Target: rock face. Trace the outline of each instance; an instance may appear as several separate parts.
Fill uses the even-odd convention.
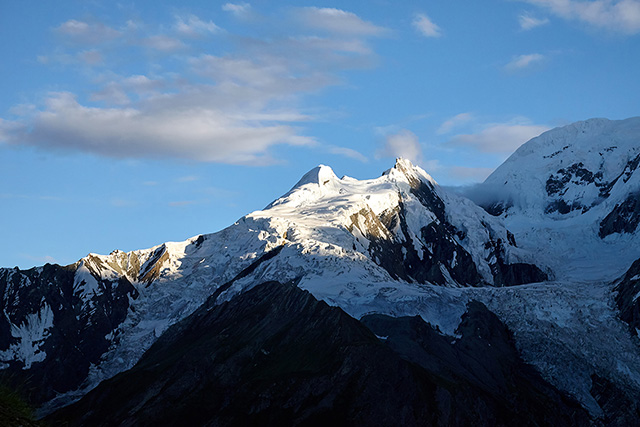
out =
[[[592,375],[592,388],[591,392],[605,412],[605,416],[601,423],[608,426],[624,427],[638,424],[640,417],[640,394],[636,392],[630,392],[622,389],[610,381],[597,375]]]
[[[270,282],[258,286],[226,303],[217,306],[212,299],[188,318],[169,329],[151,348],[134,368],[105,382],[77,403],[54,413],[47,421],[67,422],[71,425],[257,425],[463,425],[469,424],[580,425],[589,422],[586,413],[576,404],[546,383],[528,366],[521,361],[505,327],[479,303],[471,304],[460,327],[461,339],[453,344],[423,321],[416,318],[369,317],[364,322],[378,332],[388,333],[385,345],[364,325],[337,308],[332,308],[291,284]]]
[[[640,222],[640,193],[632,193],[623,202],[615,206],[600,223],[599,236],[603,238],[616,233],[634,233],[637,229]]]
[[[78,274],[79,265],[64,267],[48,264],[43,267],[22,271],[18,269],[0,269],[0,292],[3,296],[0,306],[5,316],[0,316],[0,348],[5,349],[1,354],[5,364],[3,375],[7,382],[18,384],[31,391],[31,400],[42,403],[60,393],[75,389],[85,380],[91,364],[96,364],[112,342],[107,338],[126,317],[130,298],[137,297],[137,291],[125,277],[119,277],[112,280],[96,280],[93,276]],[[89,295],[83,295],[90,286],[93,292]]]
[[[640,259],[638,259],[632,265],[615,289],[616,293],[615,298],[616,303],[620,311],[620,318],[628,324],[632,335],[636,336],[640,336]]]

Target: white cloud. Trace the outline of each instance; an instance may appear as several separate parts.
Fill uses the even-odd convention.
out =
[[[133,75],[128,77],[122,78],[115,76],[109,81],[99,90],[92,93],[89,98],[92,101],[99,101],[114,105],[127,105],[131,103],[133,98],[144,96],[150,96],[157,94],[157,90],[165,86],[165,82],[158,79],[151,79],[143,75]]]
[[[432,21],[426,14],[420,13],[415,15],[412,24],[415,29],[421,34],[426,37],[432,37],[436,38],[442,35],[440,27],[434,23]]]
[[[356,150],[345,147],[333,146],[330,145],[326,147],[331,154],[339,155],[357,160],[364,163],[368,162],[367,156],[366,157]]]
[[[417,136],[409,130],[403,129],[396,133],[386,137],[384,144],[381,149],[376,152],[376,157],[380,158],[385,157],[400,157],[405,158],[415,163],[422,163],[423,158],[422,149]]]
[[[533,16],[530,14],[526,13],[521,15],[520,15],[518,19],[521,30],[526,31],[548,24],[550,22],[548,18],[540,19]]]
[[[616,32],[620,32],[630,34],[636,34],[640,32],[640,0],[594,0],[590,1],[576,0],[522,0],[532,4],[545,8],[550,12],[564,19],[580,21],[592,26],[605,29]]]
[[[169,52],[183,49],[187,46],[180,40],[169,36],[163,35],[155,35],[144,38],[140,40],[140,44],[147,47],[160,51]]]
[[[69,20],[54,29],[56,32],[69,38],[76,42],[89,44],[105,42],[119,37],[122,33],[119,31],[100,23],[90,23],[74,20]]]
[[[445,134],[451,132],[455,128],[472,120],[473,120],[473,115],[470,113],[461,113],[456,115],[442,123],[438,129],[436,134]]]
[[[123,88],[118,84],[114,82],[108,84],[99,91],[95,92],[91,94],[89,99],[94,102],[97,101],[105,102],[112,105],[125,105],[130,104],[131,100]]]
[[[35,256],[28,254],[20,254],[21,257],[37,263],[40,264],[48,263],[51,264],[58,264],[59,262],[57,259],[49,255],[39,256]]]
[[[294,15],[302,24],[308,27],[322,30],[330,33],[351,36],[379,36],[388,33],[387,29],[363,20],[354,13],[334,8],[303,7],[295,10]]]
[[[138,93],[149,93],[164,86],[165,83],[159,79],[152,79],[146,76],[142,75],[133,75],[128,77],[127,77],[122,80],[122,86],[131,91]]]
[[[510,154],[522,144],[548,130],[549,126],[532,124],[528,119],[520,118],[510,122],[504,123],[494,123],[486,125],[479,131],[473,134],[465,134],[457,135],[450,140],[451,144],[459,146],[465,146],[474,148],[482,152],[504,154]]]
[[[238,4],[231,3],[227,3],[222,6],[222,10],[228,12],[229,12],[237,16],[243,16],[247,14],[250,10],[251,8],[250,4],[244,3],[236,3]]]
[[[197,37],[215,33],[221,31],[221,28],[211,21],[206,22],[194,15],[190,15],[186,16],[176,16],[176,22],[174,25],[175,30],[179,33],[188,37]]]
[[[509,63],[504,66],[507,71],[517,71],[525,69],[541,62],[545,59],[545,56],[541,54],[536,53],[534,54],[520,55],[512,59]]]
[[[130,108],[99,108],[82,106],[71,93],[54,93],[47,101],[47,109],[35,115],[29,126],[16,127],[15,123],[0,123],[0,133],[10,143],[32,145],[50,149],[78,150],[116,158],[176,158],[237,164],[264,164],[273,161],[266,153],[269,147],[277,144],[300,145],[313,144],[313,139],[297,135],[296,129],[284,124],[274,124],[268,125],[250,120],[238,120],[221,111],[195,104],[192,108],[171,108],[172,98],[166,99],[168,108],[145,110]]]
[[[77,65],[81,66],[85,65],[92,66],[102,65],[104,61],[104,57],[100,51],[96,49],[90,49],[86,50],[80,51],[75,54],[70,54],[60,50],[57,50],[47,55],[40,55],[36,58],[38,62],[44,65],[52,65],[54,64],[67,66],[70,65]]]
[[[89,49],[91,50],[86,50],[79,53],[78,57],[80,60],[88,65],[97,65],[102,63],[104,59],[101,53],[95,49]]]

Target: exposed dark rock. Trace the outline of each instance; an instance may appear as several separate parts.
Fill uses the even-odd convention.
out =
[[[461,337],[452,342],[450,337],[441,334],[418,316],[397,318],[381,315],[366,316],[362,320],[376,335],[386,337],[384,342],[403,358],[424,368],[438,385],[440,425],[548,425],[579,425],[588,424],[588,417],[578,403],[546,382],[533,367],[525,363],[519,355],[510,332],[482,303],[471,301],[456,332]]]
[[[603,175],[601,171],[595,173],[585,168],[583,163],[581,162],[572,165],[565,169],[564,168],[559,170],[548,178],[546,184],[547,195],[552,196],[557,194],[561,196],[565,194],[567,190],[566,185],[572,181],[576,184],[585,185],[594,183],[598,186],[602,185],[602,179]]]
[[[481,205],[482,208],[488,213],[493,216],[499,216],[506,212],[512,205],[511,203],[504,202],[498,201],[500,202],[494,202],[489,204]]]
[[[434,221],[422,228],[420,239],[416,241],[408,229],[404,204],[400,201],[397,209],[382,214],[379,219],[371,210],[363,210],[353,215],[351,219],[353,224],[349,231],[353,232],[356,227],[369,242],[369,252],[371,259],[386,270],[393,278],[422,283],[447,284],[448,280],[443,271],[460,285],[483,285],[483,281],[470,254],[456,240],[455,227]],[[416,246],[421,248],[421,254],[417,253]],[[390,230],[398,230],[396,235]]]
[[[219,295],[226,291],[237,281],[249,275],[255,271],[260,265],[267,261],[272,259],[280,253],[284,247],[283,245],[276,248],[266,252],[248,266],[241,271],[233,278],[229,281],[218,287],[214,292],[208,299],[211,303],[215,303]]]
[[[46,427],[40,422],[36,421],[33,414],[33,410],[26,401],[22,398],[18,392],[0,384],[0,426],[7,427]]]
[[[155,280],[160,276],[160,272],[164,262],[168,260],[169,256],[168,252],[164,244],[157,248],[151,256],[149,260],[142,266],[139,275],[139,279],[141,282],[145,282],[148,286]]]
[[[78,402],[51,415],[47,420],[53,424],[105,426],[207,425],[214,426],[249,425],[347,425],[351,426],[396,425],[584,425],[589,421],[585,411],[546,383],[529,367],[521,362],[504,326],[485,308],[472,305],[459,330],[464,337],[453,346],[426,323],[411,319],[372,318],[366,321],[379,333],[384,322],[393,343],[383,344],[360,322],[291,285],[268,282],[218,306],[204,306],[188,318],[171,327],[147,352],[134,368],[104,382]]]
[[[555,212],[565,215],[575,210],[583,210],[583,212],[587,212],[588,208],[579,203],[575,201],[569,204],[563,199],[559,199],[548,203],[545,209],[545,213],[547,214]]]
[[[436,194],[434,186],[431,182],[426,182],[416,175],[415,171],[407,168],[405,164],[398,161],[394,167],[404,174],[410,186],[412,194],[428,209],[442,222],[446,222],[445,213],[445,205],[441,198]]]
[[[548,280],[548,276],[537,265],[522,263],[515,263],[509,264],[505,262],[505,245],[501,238],[496,240],[491,240],[485,243],[485,249],[490,250],[489,258],[494,260],[490,265],[491,271],[494,279],[493,286],[511,286]],[[512,245],[515,246],[515,238],[511,233],[507,231],[507,238]]]
[[[640,164],[640,154],[628,162],[624,169],[622,174],[623,176],[623,181],[626,183],[637,169]]]
[[[400,193],[397,208],[382,213],[378,218],[371,209],[363,209],[351,216],[352,225],[348,229],[352,234],[357,229],[368,241],[368,250],[372,260],[385,269],[393,278],[413,282],[444,285],[450,283],[452,278],[460,286],[480,286],[489,285],[479,273],[473,258],[459,242],[465,239],[466,234],[451,224],[446,218],[445,205],[436,193],[434,189],[410,173],[406,172],[416,196],[422,204],[439,218],[421,228],[419,236],[415,236],[408,230],[406,209]],[[490,266],[493,276],[493,285],[498,286],[518,285],[546,280],[547,276],[537,266],[523,263],[508,264],[505,260],[505,245],[515,245],[515,238],[512,233],[507,232],[508,243],[499,238],[493,241],[494,232],[489,224],[483,222],[483,226],[488,230],[492,240],[486,243],[491,252],[487,259],[494,259]]]
[[[85,380],[91,364],[97,363],[103,353],[107,351],[111,342],[106,337],[125,319],[129,304],[129,297],[137,298],[137,291],[125,277],[111,281],[98,279],[96,291],[87,302],[82,300],[79,294],[74,291],[74,279],[77,265],[62,267],[58,265],[47,264],[43,267],[28,270],[0,269],[0,295],[4,295],[0,303],[0,308],[6,315],[0,317],[0,350],[5,350],[19,341],[11,333],[10,324],[21,325],[36,313],[50,309],[53,314],[53,326],[46,331],[44,341],[38,344],[46,356],[45,360],[34,362],[26,371],[24,363],[14,360],[8,362],[8,367],[1,371],[1,375],[9,385],[18,385],[27,392],[32,403],[42,403],[60,393],[75,389]]]
[[[494,286],[510,286],[523,284],[540,282],[548,280],[548,275],[535,265],[531,264],[521,263],[505,264],[500,258],[496,263],[492,265],[492,273],[494,277]]]
[[[620,311],[620,318],[628,324],[632,335],[639,336],[640,324],[640,292],[640,259],[637,259],[632,265],[626,273],[621,281],[615,288],[616,293],[615,297],[616,303]]]
[[[629,195],[625,201],[615,206],[612,210],[600,223],[599,236],[602,238],[615,233],[634,233],[640,222],[640,193],[634,193]]]
[[[628,391],[624,391],[611,382],[604,378],[597,375],[592,375],[592,384],[591,393],[596,400],[599,406],[603,409],[605,416],[602,421],[604,425],[614,427],[622,427],[635,426],[639,424],[640,416],[640,395],[630,395]]]
[[[436,416],[435,408],[428,405],[436,400],[430,388],[417,378],[414,367],[399,358],[360,323],[337,308],[332,308],[293,286],[272,282],[258,286],[226,303],[209,309],[200,309],[184,321],[171,327],[148,351],[134,368],[104,382],[77,403],[50,416],[52,422],[65,421],[71,425],[120,426],[173,425],[217,425],[417,425],[432,424]]]

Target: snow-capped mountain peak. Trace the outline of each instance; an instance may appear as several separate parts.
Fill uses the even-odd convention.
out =
[[[617,121],[604,119],[592,119],[550,130],[524,144],[486,179],[483,188],[506,209],[512,206],[517,210],[563,219],[582,214],[601,204],[610,209],[630,193],[640,188],[640,174],[634,174],[640,162],[640,117]]]
[[[476,192],[476,200],[494,215],[502,215],[506,225],[528,249],[541,252],[541,259],[548,255],[548,262],[560,277],[587,278],[591,280],[611,280],[622,274],[637,257],[633,248],[637,243],[640,218],[640,116],[623,120],[591,119],[550,130],[524,144],[480,185]],[[595,260],[593,253],[600,254]]]

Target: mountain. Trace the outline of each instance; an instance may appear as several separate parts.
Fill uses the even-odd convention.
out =
[[[82,407],[118,405],[113,423],[163,407],[171,395],[149,395],[134,384],[178,390],[215,367],[206,384],[227,380],[226,391],[253,403],[257,419],[299,421],[321,409],[311,392],[330,377],[339,385],[331,396],[351,399],[339,414],[358,414],[357,408],[374,401],[384,387],[409,387],[425,399],[410,404],[411,410],[442,414],[432,422],[457,423],[443,414],[464,413],[462,406],[482,407],[488,424],[518,414],[519,420],[552,406],[560,419],[540,418],[540,423],[585,424],[582,414],[595,424],[623,425],[640,414],[640,351],[638,337],[638,230],[634,215],[640,176],[635,173],[640,147],[640,119],[613,121],[594,119],[550,131],[526,143],[469,195],[475,202],[442,188],[423,170],[402,159],[376,179],[338,178],[327,165],[311,169],[291,190],[262,210],[253,212],[222,231],[128,253],[92,254],[69,266],[48,265],[28,270],[0,269],[0,360],[4,382],[26,388],[44,416],[81,398],[77,404],[50,416],[56,419],[85,420]],[[256,382],[252,362],[265,367],[257,342],[289,343],[295,336],[315,337],[327,348],[351,349],[357,342],[372,350],[371,356],[340,349],[322,358],[332,361],[332,369],[317,364],[303,380],[297,371],[275,370],[291,388],[272,390]],[[179,417],[208,395],[202,390],[165,417]],[[231,306],[235,313],[264,313],[250,324],[219,312]],[[304,360],[319,351],[309,339],[292,350]],[[297,402],[286,415],[267,410],[285,402]],[[372,395],[359,400],[353,384],[372,387]],[[208,402],[221,411],[237,408],[223,399]],[[279,366],[290,361],[281,351],[268,362]],[[124,387],[131,390],[129,403],[119,401],[116,394]],[[396,384],[385,379],[393,369],[403,373]],[[369,372],[350,365],[355,360],[377,368]],[[259,305],[254,291],[271,303]],[[215,369],[237,372],[229,379]],[[207,352],[225,357],[201,360]],[[324,313],[317,319],[303,307]],[[324,333],[345,328],[345,336]],[[365,379],[380,370],[380,381]],[[194,347],[193,355],[176,350]],[[203,324],[218,332],[209,334]],[[270,398],[260,402],[262,391]],[[243,388],[247,380],[256,387]]]
[[[313,169],[289,192],[262,211],[254,212],[219,233],[199,236],[181,243],[167,243],[150,249],[128,253],[116,251],[107,256],[91,254],[71,266],[62,267],[50,265],[26,271],[0,269],[0,288],[3,292],[2,308],[6,314],[0,321],[0,359],[9,366],[4,370],[20,377],[38,378],[36,401],[46,401],[58,394],[94,384],[131,366],[167,327],[191,313],[213,292],[222,293],[227,299],[262,279],[286,281],[301,277],[309,289],[320,283],[316,291],[344,304],[360,304],[362,279],[366,277],[366,288],[394,282],[412,293],[413,284],[435,284],[452,287],[509,285],[545,279],[547,275],[539,268],[524,261],[532,256],[516,248],[512,237],[502,225],[468,200],[443,192],[425,172],[400,159],[395,167],[376,180],[360,181],[349,178],[338,179],[330,168],[323,166]],[[388,298],[382,296],[377,304],[383,308]],[[335,287],[345,287],[344,291],[335,292]]]
[[[640,116],[623,120],[593,119],[550,130],[524,144],[487,178],[475,192],[475,200],[493,214],[503,217],[508,228],[529,250],[538,250],[543,247],[548,251],[547,263],[557,275],[574,279],[607,280],[620,276],[638,256],[634,249],[638,244],[636,232],[640,219]],[[570,266],[563,261],[570,257]],[[591,262],[597,252],[597,262]],[[586,262],[577,263],[580,258]]]

